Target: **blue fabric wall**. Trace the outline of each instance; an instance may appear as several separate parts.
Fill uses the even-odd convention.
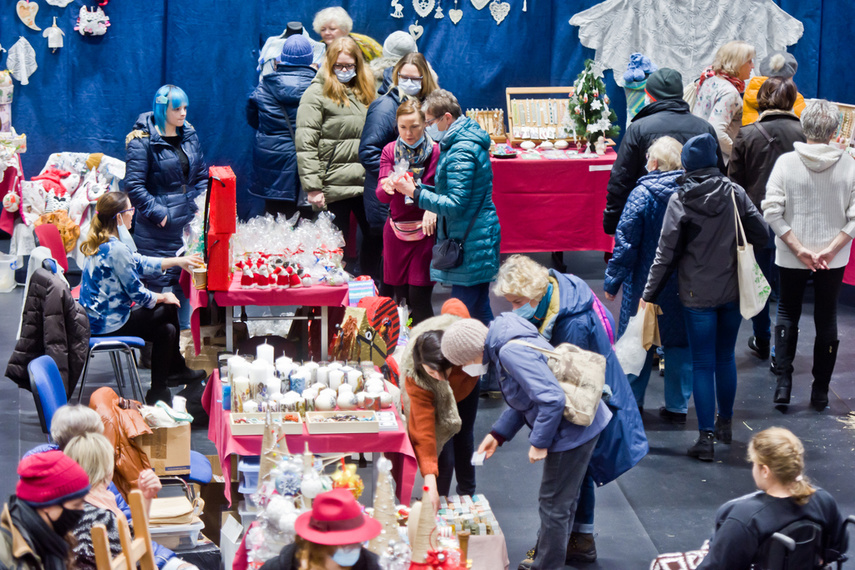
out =
[[[0,11],[0,41],[7,50],[22,35],[35,47],[39,67],[26,87],[16,83],[13,111],[13,126],[28,135],[29,152],[22,157],[27,178],[38,173],[50,153],[59,151],[100,152],[123,158],[125,138],[139,112],[150,110],[154,91],[165,82],[179,85],[190,95],[189,118],[198,131],[209,164],[231,165],[240,178],[239,210],[243,217],[259,210],[260,204],[249,199],[245,191],[250,176],[252,131],[244,120],[245,99],[257,82],[255,69],[259,46],[267,36],[281,33],[288,20],[301,20],[309,30],[314,12],[329,5],[343,5],[354,19],[354,30],[382,41],[390,32],[405,28],[416,20],[411,1],[401,0],[406,18],[393,20],[389,0],[304,0],[298,3],[269,0],[113,0],[105,8],[113,23],[103,38],[84,38],[72,29],[82,2],[78,0],[61,9],[39,0],[40,10],[36,20],[43,29],[51,24],[53,15],[65,33],[65,47],[52,54],[40,32],[29,30],[18,20],[11,0]],[[498,27],[486,7],[478,12],[468,0],[457,0],[465,15],[458,25],[429,17],[418,22],[426,29],[418,45],[439,74],[441,85],[455,93],[464,107],[504,107],[506,86],[570,85],[592,51],[579,45],[577,29],[567,23],[573,14],[596,4],[598,0],[528,0],[528,12],[522,13],[522,0],[511,0],[512,11]],[[855,102],[855,82],[846,57],[853,8],[848,0],[776,0],[782,8],[805,23],[805,35],[791,50],[799,61],[798,86],[805,95],[844,102]],[[622,116],[626,99],[607,74],[608,93]],[[441,3],[446,14],[455,6],[452,0]]]

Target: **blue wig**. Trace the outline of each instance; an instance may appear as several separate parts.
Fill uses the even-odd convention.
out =
[[[167,108],[171,106],[174,110],[184,105],[189,105],[189,101],[185,92],[180,88],[171,84],[167,84],[158,89],[155,95],[153,105],[153,112],[155,124],[161,132],[165,131],[166,116]]]

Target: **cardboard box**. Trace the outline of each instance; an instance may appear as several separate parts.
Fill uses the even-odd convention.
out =
[[[232,514],[223,514],[224,519],[220,535],[220,547],[224,570],[231,570],[242,536],[244,530],[242,525]]]
[[[135,439],[148,456],[151,464],[157,475],[164,476],[190,474],[191,427],[189,423],[184,423],[177,427],[171,428],[153,428],[153,434],[141,436]]]

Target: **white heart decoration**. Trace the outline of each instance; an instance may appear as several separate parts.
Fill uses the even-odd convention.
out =
[[[473,6],[478,10],[480,10],[484,8],[490,0],[470,0]]]
[[[506,2],[493,2],[490,6],[490,11],[492,15],[498,26],[505,18],[508,14],[510,10],[510,4]]]
[[[413,5],[416,12],[419,16],[423,18],[428,16],[432,12],[435,5],[435,0],[413,0]]]
[[[416,42],[422,35],[424,30],[422,26],[418,24],[418,19],[415,24],[410,25],[408,29],[410,34]]]
[[[31,29],[38,31],[42,29],[35,24],[35,17],[39,10],[39,6],[36,1],[18,0],[16,7],[16,11],[18,16],[25,25]]]
[[[448,13],[450,20],[456,25],[461,19],[463,14],[462,10],[456,9],[451,9]]]
[[[72,2],[74,0],[46,0],[48,4],[62,8],[66,6]]]

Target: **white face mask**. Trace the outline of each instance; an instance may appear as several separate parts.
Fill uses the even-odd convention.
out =
[[[341,71],[335,70],[334,72],[338,80],[342,83],[347,83],[353,79],[356,75],[356,70]]]
[[[409,96],[415,96],[419,94],[421,90],[422,86],[422,80],[405,79],[401,79],[398,86],[400,90],[404,93]]]
[[[479,377],[487,373],[488,369],[488,365],[484,364],[469,364],[462,366],[463,372],[472,377]]]
[[[136,252],[137,248],[134,241],[132,236],[127,228],[121,223],[117,224],[118,234],[119,241],[125,244],[132,252]]]

